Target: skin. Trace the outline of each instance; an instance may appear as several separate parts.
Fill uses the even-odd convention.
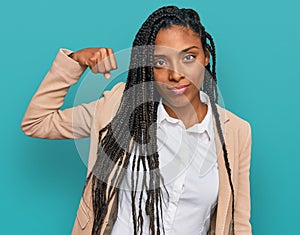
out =
[[[207,112],[207,106],[200,99],[199,90],[203,82],[205,66],[209,63],[209,51],[204,52],[200,38],[189,28],[176,25],[166,29],[161,29],[158,33],[155,41],[154,60],[154,66],[153,71],[158,90],[163,100],[164,107],[169,115],[174,118],[182,120],[186,128],[188,128],[197,123],[201,122],[204,118]],[[93,73],[103,73],[105,78],[109,78],[111,70],[117,69],[117,65],[113,50],[110,48],[86,48],[70,54],[69,56],[83,66],[90,68]]]
[[[110,48],[86,48],[70,54],[69,57],[70,57],[76,61],[81,65],[87,67],[89,67],[93,73],[103,73],[106,79],[110,78],[110,71],[116,69],[117,69],[117,65],[113,50]]]
[[[209,63],[209,53],[204,53],[204,52],[200,38],[189,28],[181,26],[172,26],[169,28],[160,30],[157,35],[155,42],[154,59],[154,78],[157,83],[157,89],[162,97],[164,106],[168,114],[172,117],[177,119],[181,119],[186,127],[187,128],[203,120],[207,112],[207,105],[201,102],[200,97],[199,90],[203,82],[205,66]]]

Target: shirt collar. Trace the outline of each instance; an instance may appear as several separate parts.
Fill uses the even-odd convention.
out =
[[[210,140],[215,137],[214,136],[214,130],[212,116],[212,110],[210,100],[208,95],[202,91],[198,91],[200,92],[200,98],[203,103],[207,104],[208,108],[207,113],[201,123],[197,123],[191,127],[185,130],[188,132],[197,133],[202,133],[206,132],[207,133]],[[184,128],[185,128],[181,120],[170,117],[166,110],[165,109],[162,103],[162,99],[160,99],[157,115],[157,123],[159,128],[162,124],[163,126],[164,121],[175,124],[178,124]]]

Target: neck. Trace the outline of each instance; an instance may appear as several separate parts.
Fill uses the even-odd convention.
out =
[[[202,121],[206,115],[208,109],[207,105],[199,100],[200,101],[195,104],[189,105],[182,107],[176,108],[178,107],[172,107],[165,103],[163,104],[166,111],[169,115],[171,117],[176,119],[180,119],[184,124],[186,128],[188,128],[194,125],[194,124],[202,122]]]

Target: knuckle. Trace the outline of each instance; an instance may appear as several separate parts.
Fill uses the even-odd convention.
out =
[[[105,48],[101,48],[100,47],[99,52],[101,55],[106,54],[106,49]]]
[[[101,56],[101,52],[99,51],[97,51],[94,55],[95,58],[97,58]]]

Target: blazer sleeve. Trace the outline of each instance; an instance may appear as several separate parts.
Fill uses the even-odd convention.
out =
[[[61,110],[61,106],[64,104],[64,98],[67,93],[70,86],[77,83],[85,68],[68,56],[72,51],[65,49],[60,49],[49,71],[43,80],[38,89],[32,98],[26,111],[21,124],[21,128],[25,134],[32,137],[50,139],[64,139],[89,137],[90,133],[92,119],[95,107],[97,100],[88,104],[84,104],[74,107]]]
[[[251,127],[247,121],[242,134],[240,137],[240,139],[244,140],[244,143],[241,143],[242,145],[239,156],[239,165],[238,180],[238,184],[237,199],[235,209],[235,229],[237,234],[246,235],[252,235],[252,230],[250,222],[250,213],[251,209],[250,200],[250,178],[249,180],[250,172],[250,166],[251,152],[252,142]]]

